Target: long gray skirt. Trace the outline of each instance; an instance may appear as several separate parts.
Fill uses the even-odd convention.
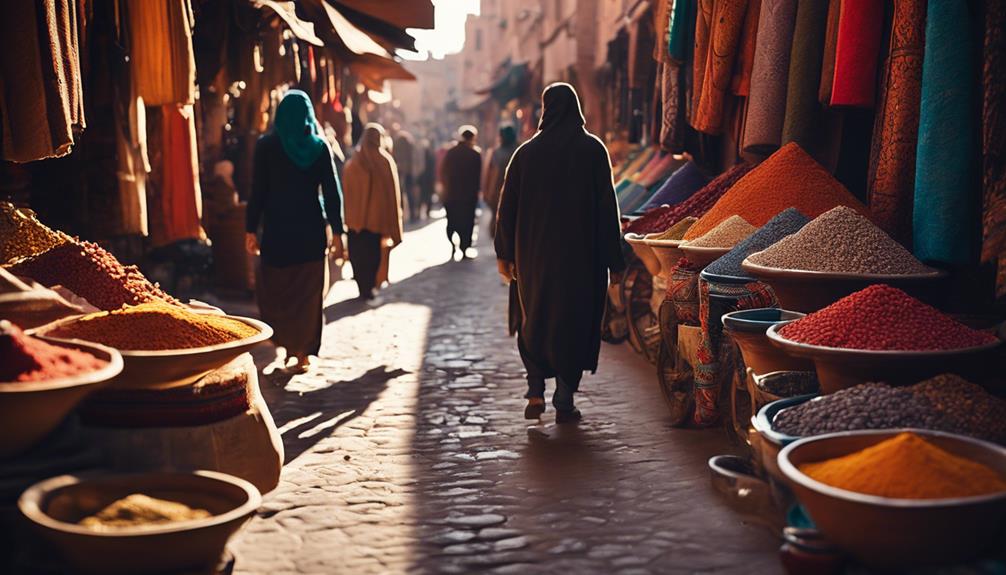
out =
[[[317,355],[320,349],[323,320],[323,299],[328,285],[326,259],[291,266],[275,267],[261,264],[257,288],[258,302],[261,318],[274,329],[273,341],[276,345],[286,348],[288,355]]]

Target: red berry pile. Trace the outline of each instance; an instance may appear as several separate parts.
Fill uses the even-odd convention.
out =
[[[779,330],[780,335],[791,341],[814,345],[848,349],[913,351],[958,349],[986,344],[996,341],[996,336],[969,328],[932,307],[917,300],[900,290],[884,284],[877,284],[850,295],[821,310],[789,324]]]

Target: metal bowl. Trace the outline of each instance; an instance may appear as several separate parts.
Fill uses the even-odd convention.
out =
[[[647,243],[643,235],[632,233],[631,232],[624,235],[625,241],[629,244],[636,256],[640,258],[649,273],[654,276],[658,275],[661,270],[661,263],[657,258],[653,251]]]
[[[911,431],[952,454],[979,462],[1006,476],[1006,449],[987,442],[948,433],[913,429],[909,430],[877,430],[844,432],[805,438],[787,445],[778,455],[778,465],[788,484],[826,538],[867,565],[882,568],[893,568],[956,563],[975,558],[1001,541],[1006,525],[1006,491],[982,496],[941,499],[898,499],[858,493],[836,488],[817,481],[799,471],[798,465],[844,456],[862,450],[905,431]]]
[[[18,502],[20,512],[58,552],[73,572],[115,575],[176,572],[202,569],[217,564],[228,541],[253,515],[261,503],[261,494],[250,482],[227,474],[209,471],[165,472],[151,473],[66,475],[48,479],[34,485],[24,492]],[[180,502],[195,508],[207,509],[212,515],[208,518],[162,524],[96,531],[77,524],[80,520],[91,515],[115,501],[134,493]]]
[[[985,361],[989,361],[994,351],[1002,342],[996,341],[978,346],[949,350],[904,351],[900,350],[864,350],[828,347],[800,343],[789,340],[779,334],[780,325],[774,325],[765,332],[772,343],[793,357],[808,358],[813,361],[817,372],[822,394],[826,394],[867,382],[883,382],[893,385],[904,385],[918,382],[942,373],[955,373],[966,375],[981,367]]]
[[[755,264],[749,259],[761,252],[756,252],[744,260],[741,265],[742,270],[772,287],[782,307],[806,313],[817,311],[844,297],[873,285],[883,283],[902,290],[916,298],[939,307],[939,282],[947,276],[945,271],[933,269],[930,273],[908,275],[839,273],[775,268]]]

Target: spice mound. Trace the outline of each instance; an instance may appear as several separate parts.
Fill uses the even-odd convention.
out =
[[[95,514],[79,521],[80,525],[95,531],[113,531],[117,529],[154,525],[208,518],[213,516],[208,510],[192,508],[182,503],[152,497],[142,494],[131,494],[110,504]]]
[[[781,336],[792,341],[806,344],[839,348],[869,350],[931,351],[960,349],[994,343],[998,340],[994,335],[971,329],[934,308],[915,299],[900,290],[884,284],[877,284],[843,298],[825,308],[784,326],[778,331]]]
[[[751,263],[775,268],[840,273],[905,275],[924,274],[932,271],[878,227],[854,210],[845,206],[839,206],[817,217],[797,233],[784,239],[750,258]]]
[[[672,226],[662,233],[657,233],[647,234],[644,238],[652,240],[671,241],[680,240],[695,221],[698,219],[690,216],[684,218]]]
[[[811,220],[794,208],[788,208],[776,216],[750,236],[739,243],[729,252],[706,267],[705,272],[724,276],[745,277],[750,277],[741,267],[742,261],[751,254],[765,249],[785,237],[798,231]]]
[[[800,471],[818,481],[834,487],[860,493],[900,499],[939,499],[987,495],[1006,491],[1006,480],[996,471],[983,464],[952,454],[912,433],[905,432],[865,449],[839,458],[799,465]]]
[[[0,382],[33,382],[73,376],[103,368],[108,363],[84,351],[52,345],[44,341],[25,335],[20,328],[8,321],[0,321]]]
[[[688,216],[701,217],[736,183],[746,174],[752,170],[754,166],[749,163],[745,162],[736,165],[717,177],[682,203],[676,205],[661,207],[650,210],[627,226],[626,231],[640,234],[657,233],[667,230],[671,226]]]
[[[31,278],[48,287],[60,285],[86,300],[98,309],[113,310],[123,306],[155,301],[175,302],[176,301],[144,277],[137,267],[123,265],[111,254],[99,246],[89,242],[69,241],[34,257],[21,261],[10,267],[9,271],[14,274]]]
[[[697,238],[682,244],[690,247],[731,248],[754,233],[758,229],[737,215],[727,218],[708,232]]]
[[[5,264],[9,262],[36,255],[70,240],[68,235],[55,231],[41,223],[33,211],[23,208],[18,208],[9,202],[0,202],[0,264]]]
[[[982,387],[953,374],[942,374],[908,387],[910,391],[927,399],[935,409],[942,414],[942,429],[1006,445],[1006,401],[989,393]]]
[[[54,328],[46,334],[61,338],[76,338],[103,344],[122,350],[161,350],[184,349],[215,345],[247,338],[258,334],[257,329],[240,321],[222,316],[193,313],[183,308],[163,303],[148,303],[106,312],[99,312],[85,316]]]
[[[772,422],[773,428],[793,436],[810,436],[834,432],[867,429],[918,428],[944,430],[942,416],[933,409],[926,397],[917,396],[908,388],[902,387],[896,388],[880,383],[865,383],[841,390],[780,411]]]

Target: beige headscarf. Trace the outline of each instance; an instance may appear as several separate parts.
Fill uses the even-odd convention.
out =
[[[346,226],[352,231],[369,230],[391,239],[393,246],[402,241],[402,216],[400,190],[397,173],[397,167],[393,158],[381,145],[385,132],[381,124],[371,123],[366,126],[357,151],[345,165],[343,176],[344,210]]]

